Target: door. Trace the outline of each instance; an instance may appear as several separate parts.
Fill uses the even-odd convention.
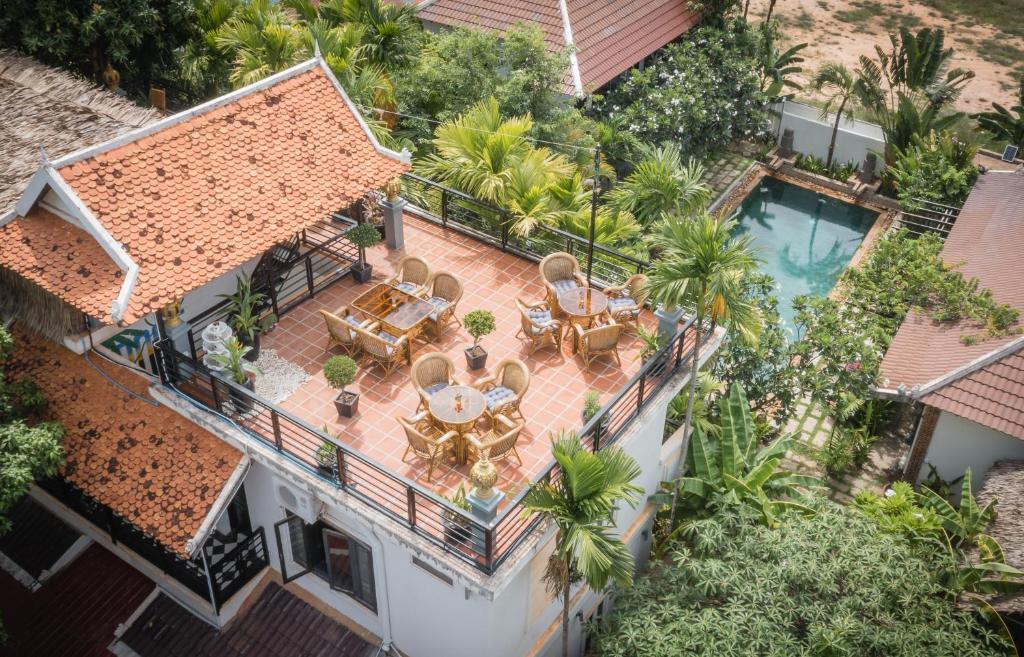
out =
[[[305,531],[305,524],[302,519],[296,516],[290,515],[285,519],[274,524],[281,574],[285,584],[311,572],[308,540]]]

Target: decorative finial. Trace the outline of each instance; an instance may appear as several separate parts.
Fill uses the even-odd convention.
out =
[[[470,480],[473,485],[475,496],[481,500],[488,500],[495,494],[494,485],[497,483],[498,475],[496,468],[489,460],[489,449],[482,452],[479,458],[470,471]]]
[[[40,156],[42,165],[46,166],[50,165],[50,161],[47,153],[44,146],[40,143],[39,148]]]
[[[322,58],[321,57],[321,52],[319,46],[318,40],[314,37],[314,57],[318,59]]]

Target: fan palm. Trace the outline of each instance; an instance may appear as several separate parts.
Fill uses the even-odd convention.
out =
[[[298,63],[305,55],[302,32],[280,6],[267,0],[253,0],[238,8],[232,17],[223,24],[218,33],[216,40],[217,45],[225,51],[234,54],[234,64],[229,78],[236,88],[250,84]]]
[[[693,218],[667,215],[649,241],[660,254],[649,275],[651,299],[668,309],[694,308],[697,342],[694,346],[688,405],[684,423],[684,438],[690,434],[699,365],[699,341],[704,331],[705,320],[722,324],[748,341],[756,341],[761,329],[760,313],[743,292],[743,279],[755,270],[758,262],[751,250],[752,237],[748,235],[733,236],[737,223],[732,219],[720,221],[715,217],[705,213]],[[675,496],[672,505],[673,518],[676,501]]]
[[[557,526],[556,545],[544,576],[551,593],[562,598],[562,655],[567,657],[571,583],[581,577],[593,590],[602,590],[610,580],[621,586],[632,584],[633,557],[621,539],[611,533],[615,510],[622,501],[636,507],[643,489],[631,483],[641,472],[638,463],[620,448],[612,446],[591,454],[574,433],[562,433],[553,437],[552,451],[557,464],[557,475],[534,484],[523,500],[527,511],[541,514]]]
[[[218,40],[221,28],[229,21],[240,4],[240,0],[195,0],[195,21],[199,34],[184,45],[178,63],[181,77],[203,96],[219,95],[227,85],[229,73],[225,53]]]
[[[821,111],[821,117],[824,121],[834,111],[835,119],[826,161],[826,168],[831,169],[833,162],[840,123],[844,115],[851,121],[854,117],[854,110],[860,99],[869,95],[864,79],[841,63],[830,62],[823,65],[812,80],[811,86],[816,91],[826,93],[826,101]]]
[[[710,196],[710,189],[700,181],[705,171],[703,166],[692,159],[684,165],[679,148],[675,143],[656,148],[645,148],[643,157],[634,171],[609,194],[609,202],[618,209],[631,212],[642,225],[649,226],[669,212],[688,214],[703,208]]]
[[[1008,109],[997,103],[992,104],[992,111],[975,114],[979,129],[987,130],[997,139],[1005,140],[1014,145],[1024,146],[1024,75],[1022,75],[1020,81],[1017,94],[1017,103]]]

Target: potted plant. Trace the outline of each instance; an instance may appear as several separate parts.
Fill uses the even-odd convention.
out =
[[[486,310],[475,310],[466,314],[463,320],[464,327],[474,339],[473,345],[465,349],[465,353],[468,367],[471,370],[481,369],[486,365],[487,353],[478,343],[481,338],[493,332],[496,327],[496,321],[493,313]]]
[[[592,390],[586,392],[584,395],[584,403],[581,415],[584,425],[599,412],[601,408],[600,396],[598,392]]]
[[[442,522],[446,541],[458,547],[466,547],[470,545],[470,541],[473,533],[471,523],[461,515],[445,509],[442,513]],[[464,484],[461,484],[452,496],[442,496],[456,506],[468,512],[473,511],[467,499],[467,495]]]
[[[234,383],[244,387],[251,391],[255,390],[255,377],[263,372],[245,357],[252,348],[243,344],[236,338],[232,337],[223,342],[225,353],[219,354],[211,354],[209,358],[212,364],[224,371]],[[237,412],[241,414],[251,411],[253,407],[252,397],[230,386],[229,396]]]
[[[662,346],[659,334],[655,331],[651,331],[640,325],[637,332],[642,344],[638,353],[637,357],[643,364],[660,350]]]
[[[321,443],[314,454],[314,458],[317,463],[317,469],[322,473],[332,478],[337,477],[337,467],[338,463],[337,452],[337,446],[333,443],[325,439]],[[322,428],[324,433],[330,433],[328,428],[325,424]]]
[[[354,280],[359,283],[365,283],[369,281],[372,275],[372,266],[365,261],[365,250],[381,242],[380,234],[373,225],[364,223],[351,228],[346,234],[346,238],[358,248],[358,261],[352,268],[352,275]]]
[[[340,391],[334,401],[335,405],[340,416],[351,418],[357,411],[359,395],[345,390],[345,387],[354,381],[357,370],[357,366],[354,360],[347,356],[341,355],[329,357],[322,368],[326,380],[332,388]]]
[[[241,343],[251,348],[246,355],[246,360],[253,361],[258,359],[260,348],[260,336],[264,329],[260,317],[260,310],[266,299],[265,295],[253,290],[251,277],[241,275],[236,277],[236,293],[229,295],[220,296],[229,301],[228,308],[228,323]]]

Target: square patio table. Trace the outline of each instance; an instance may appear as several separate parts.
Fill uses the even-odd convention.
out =
[[[395,337],[408,336],[410,342],[417,336],[426,320],[435,309],[433,305],[428,302],[385,283],[379,283],[353,301],[351,306],[381,324],[384,330]]]

